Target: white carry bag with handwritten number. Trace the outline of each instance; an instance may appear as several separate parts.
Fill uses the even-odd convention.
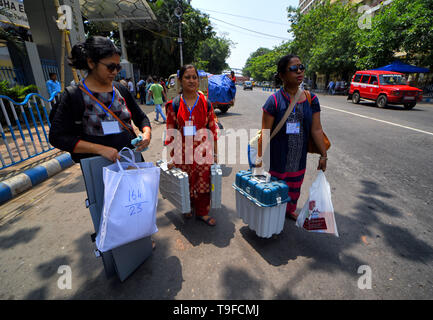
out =
[[[160,167],[155,167],[152,163],[140,162],[135,162],[133,152],[127,148],[123,148],[130,151],[131,158],[121,155],[127,162],[118,162],[103,168],[104,192],[104,203],[99,230],[96,239],[96,245],[99,251],[105,252],[130,242],[149,236],[158,231],[156,224],[156,214],[158,198],[160,171]]]
[[[331,189],[323,171],[319,170],[318,174],[309,191],[309,197],[297,218],[296,225],[297,226],[311,232],[330,233],[338,237],[339,236],[336,224],[331,197]]]

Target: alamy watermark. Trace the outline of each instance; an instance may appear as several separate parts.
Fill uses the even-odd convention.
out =
[[[59,18],[55,21],[57,21],[57,25],[60,30],[71,30],[72,28],[72,8],[68,5],[61,5],[58,9]]]
[[[367,5],[363,5],[358,8],[358,13],[362,13],[362,14],[358,20],[358,27],[361,29],[372,29],[372,19],[374,12],[378,10],[384,6],[389,5],[394,0],[388,0],[381,3],[374,7],[373,8]]]
[[[358,280],[357,284],[359,289],[363,290],[368,289],[372,289],[372,270],[370,266],[366,265],[362,265],[358,268],[357,273],[361,275]]]
[[[71,290],[72,288],[72,271],[70,266],[66,265],[60,265],[58,269],[57,273],[62,275],[58,278],[57,285],[60,290]]]

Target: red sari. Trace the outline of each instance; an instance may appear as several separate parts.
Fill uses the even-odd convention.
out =
[[[178,129],[182,137],[180,144],[180,138],[174,145],[175,150],[182,149],[182,162],[176,162],[176,156],[174,159],[175,166],[186,172],[189,177],[189,185],[190,189],[191,205],[195,210],[196,216],[207,216],[210,210],[210,169],[213,158],[214,149],[212,143],[208,140],[213,138],[215,144],[218,136],[218,131],[213,108],[208,111],[207,101],[204,95],[199,92],[199,98],[196,105],[191,114],[193,123],[196,128],[197,132],[201,129],[209,129],[212,133],[213,137],[203,137],[199,142],[194,139],[192,152],[185,152],[185,142],[189,137],[185,137],[184,132],[185,122],[189,120],[190,116],[190,112],[181,97],[177,118],[173,109],[172,100],[166,103],[167,125],[167,129]],[[202,158],[206,158],[206,162],[202,164],[197,163],[196,154],[200,154]],[[172,142],[175,139],[167,137],[166,145]],[[174,154],[172,150],[171,154],[172,158]]]

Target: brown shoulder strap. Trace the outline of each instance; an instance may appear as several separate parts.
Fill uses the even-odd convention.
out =
[[[311,93],[307,90],[303,91],[305,92],[307,99],[311,107],[311,101],[312,103],[311,97]]]
[[[132,136],[136,136],[135,135],[126,125],[123,121],[119,118],[108,108],[100,101],[80,85],[79,84],[79,88],[84,92],[93,100],[103,107],[105,110],[106,111],[112,115],[114,119],[116,119]]]

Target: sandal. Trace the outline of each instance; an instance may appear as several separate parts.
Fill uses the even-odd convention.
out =
[[[290,213],[286,213],[286,218],[290,218],[292,220],[297,221],[298,216],[295,214]]]
[[[186,219],[191,219],[193,216],[193,214],[194,213],[191,212],[183,214],[183,217]]]
[[[208,225],[211,226],[216,226],[216,220],[213,218],[209,216],[206,218],[205,218],[201,216],[196,218],[201,221],[202,221]]]

